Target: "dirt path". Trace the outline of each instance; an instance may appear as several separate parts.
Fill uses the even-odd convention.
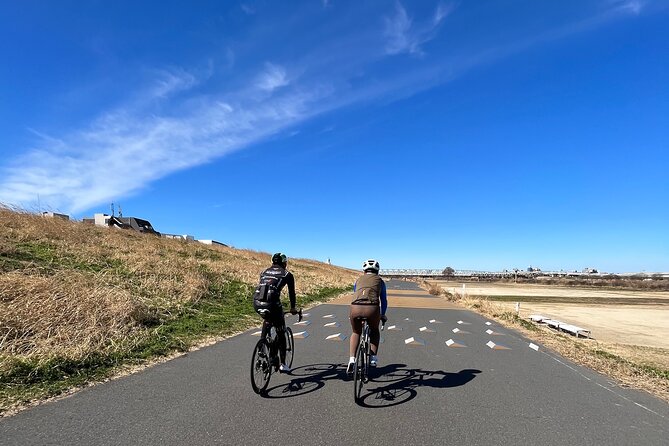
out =
[[[589,329],[595,339],[607,342],[623,344],[665,348],[669,348],[669,311],[666,307],[648,306],[619,307],[604,305],[588,305],[521,303],[521,317],[528,317],[532,314],[540,314]]]
[[[614,299],[643,299],[666,300],[669,305],[669,292],[663,291],[644,291],[564,287],[548,285],[531,285],[507,283],[465,283],[449,281],[435,281],[449,292],[461,294],[464,290],[467,295],[476,296],[533,296],[581,298]]]
[[[532,314],[539,314],[589,329],[596,340],[620,344],[665,348],[669,348],[669,292],[662,292],[569,288],[545,285],[502,284],[490,283],[465,283],[464,292],[470,296],[517,296],[517,300],[521,303],[520,315],[525,318]],[[462,283],[442,282],[438,284],[450,292],[463,293]],[[500,303],[513,311],[515,307],[514,301]],[[655,305],[647,305],[650,301]]]

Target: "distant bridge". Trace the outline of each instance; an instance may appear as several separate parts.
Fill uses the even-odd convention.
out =
[[[467,278],[502,278],[525,277],[574,277],[585,276],[589,277],[620,276],[629,276],[630,274],[595,273],[570,271],[527,271],[523,270],[489,271],[467,270],[456,270],[451,274],[447,276],[443,274],[444,269],[416,269],[405,268],[401,269],[381,269],[379,274],[388,277],[422,277]]]
[[[443,269],[381,269],[379,274],[383,276],[396,277],[405,277],[409,276],[424,277],[440,277],[444,276]],[[493,272],[469,270],[456,270],[449,276],[468,277],[490,277],[513,276],[515,272]]]

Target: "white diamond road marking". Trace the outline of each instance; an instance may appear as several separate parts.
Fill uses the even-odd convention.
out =
[[[484,324],[490,326],[491,324],[491,322],[487,322]]]
[[[324,315],[323,318],[334,318],[334,315],[330,314],[326,315]]]
[[[457,321],[458,324],[463,324],[465,323],[461,320]]]
[[[292,325],[296,326],[307,326],[311,324],[311,322],[306,320],[302,320],[304,321],[297,322]]]
[[[454,333],[456,333],[460,332],[460,329],[459,328],[455,328],[451,331]]]
[[[263,331],[257,331],[251,334],[253,336],[260,336],[262,332]]]
[[[489,329],[487,330],[486,331],[487,334],[492,334],[493,332],[493,330]]]
[[[463,344],[455,341],[452,339],[450,339],[445,342],[448,347],[454,347],[452,348],[459,347],[465,347],[467,346]]]
[[[529,348],[534,349],[532,350],[538,351],[539,349],[540,348],[536,345],[532,343],[530,343],[529,346]]]
[[[387,328],[387,330],[398,331],[402,331],[402,328],[395,326],[397,325],[392,325]]]
[[[309,335],[307,331],[304,331],[300,332],[294,333],[294,338],[299,339],[303,339],[308,337]]]
[[[408,321],[413,321],[409,318],[406,318],[403,320]]]
[[[495,347],[496,344],[494,342],[490,341],[486,344],[490,349],[491,347],[491,349]]]
[[[338,333],[326,337],[325,340],[342,341],[344,340],[348,337],[345,335],[340,334],[342,333]]]
[[[332,322],[324,324],[324,327],[340,327],[341,324],[338,322]]]
[[[418,329],[422,332],[434,333],[436,331],[427,328],[427,326],[426,328],[425,326]]]
[[[424,346],[426,345],[425,341],[420,338],[412,337],[405,339],[405,344],[407,345]]]
[[[449,347],[455,343],[456,342],[451,339],[450,339],[445,342],[448,347],[449,345]]]
[[[428,321],[430,322],[429,323],[439,324],[443,322],[433,319]]]

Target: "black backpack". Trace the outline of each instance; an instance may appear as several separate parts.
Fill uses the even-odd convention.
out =
[[[267,306],[274,303],[280,302],[280,292],[278,289],[279,278],[270,276],[263,276],[260,283],[255,289],[253,297],[255,304],[261,306]]]

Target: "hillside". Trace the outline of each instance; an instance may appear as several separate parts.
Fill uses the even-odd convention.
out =
[[[146,362],[156,357],[186,349],[208,337],[223,336],[259,323],[252,309],[250,295],[260,272],[270,264],[270,256],[266,253],[166,239],[125,230],[112,229],[40,216],[0,207],[0,385],[0,413],[12,405],[59,393],[72,386],[111,375],[121,366]],[[348,289],[355,277],[355,272],[311,260],[289,259],[289,269],[295,274],[299,305],[332,297]]]

